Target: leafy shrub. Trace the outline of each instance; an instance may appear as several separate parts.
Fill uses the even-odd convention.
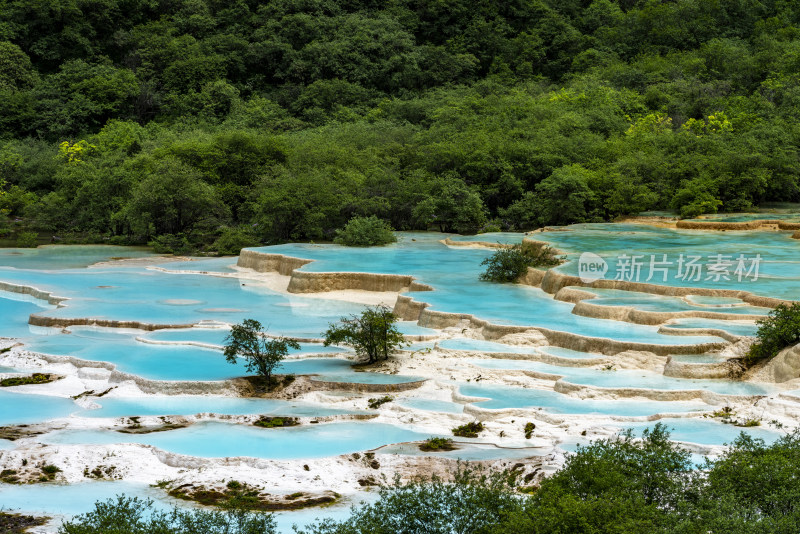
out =
[[[11,377],[0,380],[0,387],[9,387],[23,385],[48,383],[53,380],[50,374],[35,373],[29,376],[17,377]]]
[[[38,233],[34,232],[22,232],[17,235],[16,241],[16,246],[22,248],[33,248],[37,247],[38,243]]]
[[[536,427],[535,424],[531,422],[527,422],[525,425],[524,429],[525,437],[526,439],[530,439]]]
[[[395,242],[397,239],[389,223],[378,218],[373,215],[369,217],[354,217],[347,223],[343,229],[337,231],[334,239],[334,243],[348,246],[373,246],[384,245]]]
[[[558,265],[561,260],[555,254],[553,249],[547,246],[516,245],[499,249],[490,256],[482,261],[480,265],[487,265],[486,271],[480,275],[480,279],[484,281],[503,283],[515,282],[518,278],[526,273],[528,267],[546,267]]]
[[[167,254],[182,255],[192,252],[193,248],[184,234],[179,234],[175,235],[171,234],[163,234],[152,239],[148,244],[148,246],[152,247],[154,252],[161,254]]]
[[[368,406],[372,409],[378,409],[381,405],[392,401],[393,397],[387,395],[387,396],[376,398],[372,398],[368,399]]]
[[[273,417],[263,416],[256,421],[252,425],[265,428],[274,428],[296,426],[300,424],[297,418],[289,417]]]
[[[771,311],[767,317],[757,321],[758,326],[757,339],[743,359],[744,366],[749,367],[760,361],[774,357],[782,350],[790,346],[800,343],[800,303],[795,303],[790,306],[782,304]]]
[[[459,437],[474,438],[478,437],[478,434],[484,430],[484,425],[480,422],[471,422],[452,429],[452,434]]]
[[[154,508],[153,501],[120,495],[113,499],[96,502],[94,510],[65,522],[58,530],[58,534],[150,534],[154,533],[165,534],[272,534],[276,532],[275,522],[271,514],[245,512],[240,509],[226,512],[199,510],[185,510],[176,508],[171,511],[159,511]]]
[[[419,445],[419,449],[423,451],[451,451],[456,449],[452,439],[439,437],[429,438]]]
[[[41,468],[42,472],[46,475],[48,479],[54,478],[57,473],[62,471],[60,468],[54,465],[46,465]]]
[[[259,240],[245,227],[240,227],[236,228],[225,228],[219,238],[212,244],[211,249],[220,255],[236,255],[240,254],[242,248],[259,245]]]

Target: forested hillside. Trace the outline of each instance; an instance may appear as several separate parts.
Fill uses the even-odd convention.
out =
[[[30,232],[102,242],[155,243],[165,250],[205,249],[234,250],[243,244],[289,240],[327,240],[352,217],[377,215],[397,229],[435,229],[464,232],[604,220],[649,209],[675,209],[682,215],[746,209],[765,201],[800,201],[798,154],[800,95],[800,5],[788,0],[67,0],[0,0],[0,209],[0,233],[30,239]]]

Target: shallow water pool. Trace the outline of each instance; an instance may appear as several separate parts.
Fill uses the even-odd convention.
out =
[[[190,415],[201,413],[210,413],[236,415],[257,414],[293,416],[323,416],[354,413],[358,412],[332,408],[306,403],[267,399],[257,399],[203,396],[149,396],[145,397],[105,397],[92,400],[102,407],[95,409],[88,409],[76,414],[83,417],[104,418],[131,416]]]
[[[757,384],[737,381],[702,379],[688,379],[674,378],[641,370],[609,370],[575,367],[562,367],[534,361],[502,359],[483,359],[470,361],[473,365],[488,369],[529,370],[563,376],[566,381],[571,383],[606,388],[634,388],[664,390],[706,390],[722,394],[737,395],[760,395],[767,394],[775,389],[766,384]]]
[[[612,414],[624,416],[643,416],[664,413],[677,413],[708,410],[710,406],[700,402],[666,402],[648,401],[576,399],[550,390],[544,390],[496,385],[485,385],[463,384],[458,387],[461,394],[473,397],[483,397],[489,400],[476,402],[477,407],[491,409],[524,408],[539,408],[552,413],[577,414]]]
[[[205,422],[176,430],[146,434],[123,434],[111,431],[87,430],[71,430],[57,431],[43,436],[42,441],[55,444],[98,444],[143,443],[174,453],[200,457],[233,457],[244,456],[275,459],[297,459],[333,456],[371,449],[389,444],[424,439],[430,436],[392,425],[366,422],[350,422],[315,424],[270,429],[214,422]]]
[[[0,393],[0,425],[27,424],[65,417],[80,409],[71,399],[34,394],[12,392],[7,388],[1,388]]]

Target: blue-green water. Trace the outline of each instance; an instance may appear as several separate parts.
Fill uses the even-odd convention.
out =
[[[662,413],[676,413],[707,410],[709,406],[699,402],[669,402],[617,400],[602,400],[580,399],[565,396],[550,390],[545,390],[486,384],[463,384],[458,388],[461,394],[473,397],[482,397],[489,400],[475,403],[478,407],[490,409],[523,408],[541,408],[548,412],[568,414],[598,414],[632,416],[644,416]]]
[[[0,389],[0,425],[27,424],[68,416],[72,413],[78,411],[79,407],[70,399],[48,396],[15,392],[5,389]]]
[[[149,396],[145,397],[105,397],[93,400],[101,408],[82,411],[77,414],[84,417],[105,418],[132,416],[191,415],[201,413],[210,413],[236,415],[259,414],[278,416],[324,416],[354,413],[358,412],[318,406],[305,403],[278,400],[204,396]]]
[[[300,459],[333,456],[371,449],[388,444],[425,439],[430,436],[392,425],[366,422],[328,423],[269,429],[223,423],[207,422],[176,430],[146,434],[122,434],[110,431],[88,430],[67,430],[54,432],[43,436],[42,441],[47,443],[70,444],[98,444],[141,443],[151,445],[169,452],[200,457],[250,457],[280,459]]]
[[[723,320],[688,318],[684,318],[672,321],[664,326],[671,328],[684,329],[712,329],[723,330],[735,335],[744,336],[755,336],[758,327],[755,322],[749,323],[742,323]]]
[[[528,370],[560,375],[569,383],[608,388],[639,388],[659,390],[706,390],[722,394],[739,395],[761,395],[769,393],[775,389],[766,384],[756,384],[726,380],[688,379],[673,378],[651,372],[635,370],[607,370],[577,367],[562,367],[534,361],[503,359],[488,359],[486,360],[472,360],[471,364],[488,369],[505,369]]]
[[[568,253],[569,263],[559,266],[559,270],[572,275],[578,275],[578,257],[585,252],[594,252],[609,263],[608,279],[620,273],[621,256],[639,255],[643,264],[639,281],[646,283],[652,255],[658,263],[666,253],[668,263],[666,281],[658,271],[650,282],[662,285],[730,289],[747,291],[761,295],[794,300],[800,293],[800,261],[797,254],[799,243],[791,238],[791,232],[742,231],[711,232],[699,230],[682,230],[632,224],[586,224],[568,227],[563,231],[538,233],[535,238],[546,241]],[[728,270],[728,279],[711,277],[707,267],[719,253],[734,262],[742,254],[745,259],[745,268],[749,270],[756,255],[761,257],[756,281],[754,275],[740,279],[734,275],[736,265]],[[686,263],[692,255],[700,258],[697,263],[703,265],[698,282],[692,276],[685,279],[678,277],[678,263],[682,253]]]

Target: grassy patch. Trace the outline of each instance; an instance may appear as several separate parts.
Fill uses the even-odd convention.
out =
[[[453,435],[459,437],[474,438],[478,437],[478,434],[484,430],[484,425],[480,422],[471,422],[452,429]]]
[[[168,491],[169,495],[179,499],[192,501],[207,506],[214,506],[226,509],[232,509],[264,511],[290,510],[333,503],[339,498],[338,494],[315,496],[309,495],[303,492],[298,492],[279,498],[267,498],[261,495],[259,488],[254,487],[242,482],[232,480],[227,483],[225,488],[221,490],[216,489],[198,488],[189,483]]]
[[[429,452],[444,451],[450,451],[458,449],[454,444],[452,439],[449,438],[433,437],[427,439],[419,445],[419,450]]]
[[[372,409],[377,409],[382,405],[386,403],[390,402],[394,400],[392,396],[387,396],[376,398],[372,398],[368,399],[368,407]]]
[[[0,387],[8,387],[24,385],[48,383],[54,381],[53,375],[40,373],[35,373],[29,376],[7,378],[0,380]]]
[[[298,418],[288,417],[271,417],[263,416],[253,423],[254,426],[265,428],[287,427],[300,425]]]
[[[0,481],[11,484],[17,484],[21,482],[18,476],[18,471],[11,469],[5,469],[0,472]]]
[[[45,517],[37,517],[26,515],[6,513],[7,512],[0,512],[0,532],[8,534],[21,534],[27,532],[32,527],[44,525],[50,519]]]
[[[760,426],[761,424],[760,420],[756,419],[747,419],[749,420],[741,421],[736,423],[735,426],[742,427],[751,427]]]

